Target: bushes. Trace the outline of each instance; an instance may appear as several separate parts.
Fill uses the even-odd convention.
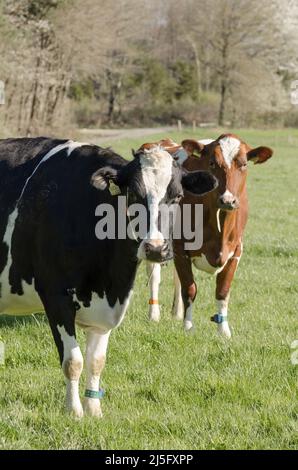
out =
[[[286,113],[285,113],[284,117],[284,121],[283,123],[285,127],[289,127],[298,128],[298,106],[295,111],[293,110]]]
[[[199,122],[211,121],[216,122],[219,103],[219,98],[216,92],[202,92],[199,99],[195,72],[193,64],[181,60],[169,65],[164,64],[154,59],[148,58],[137,59],[129,73],[125,73],[118,79],[121,84],[115,96],[113,115],[113,119],[108,115],[109,83],[105,75],[101,76],[100,80],[88,80],[72,83],[69,95],[72,102],[74,121],[79,127],[124,125],[131,126],[150,126],[168,124],[175,124],[179,118],[186,124],[191,124],[193,120]]]
[[[218,95],[207,93],[202,95],[200,102],[198,102],[188,97],[178,100],[174,100],[170,103],[154,103],[154,101],[147,101],[142,105],[138,105],[125,113],[125,123],[131,125],[136,126],[141,125],[150,126],[167,124],[171,125],[176,124],[178,119],[182,120],[186,125],[191,125],[194,120],[198,122],[216,122],[217,111],[218,107]]]

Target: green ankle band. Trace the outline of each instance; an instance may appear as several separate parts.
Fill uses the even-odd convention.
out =
[[[100,388],[98,391],[91,390],[87,389],[85,391],[85,397],[90,398],[96,399],[100,399],[103,398],[104,394],[104,390]]]

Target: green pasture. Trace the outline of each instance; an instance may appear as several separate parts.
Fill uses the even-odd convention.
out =
[[[268,145],[274,149],[274,157],[264,165],[250,165],[248,179],[250,215],[245,237],[244,252],[232,289],[229,314],[233,336],[229,343],[218,337],[210,316],[215,313],[215,279],[197,271],[198,294],[195,306],[195,334],[185,334],[180,323],[173,322],[170,315],[173,289],[171,264],[162,269],[162,281],[160,295],[162,318],[158,325],[147,321],[148,291],[145,269],[141,266],[136,282],[134,297],[123,324],[111,334],[106,368],[101,379],[107,394],[102,402],[104,417],[99,420],[90,417],[77,421],[64,414],[64,380],[59,366],[57,354],[46,319],[41,314],[34,317],[0,317],[0,337],[6,348],[6,364],[0,367],[0,448],[5,449],[276,449],[298,449],[298,366],[291,363],[291,344],[298,336],[298,130],[238,130],[237,134],[251,146]],[[128,158],[131,148],[137,148],[144,141],[152,141],[166,136],[157,135],[144,139],[113,141],[111,147]],[[197,130],[196,138],[217,137],[223,130]],[[179,141],[194,134],[187,130],[169,135]],[[84,334],[79,330],[79,341],[84,350]],[[82,396],[84,389],[84,375],[81,381]]]

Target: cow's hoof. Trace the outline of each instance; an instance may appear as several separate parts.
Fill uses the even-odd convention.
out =
[[[84,411],[87,416],[90,416],[100,418],[102,417],[102,413],[100,401],[99,399],[89,398],[85,398],[84,401]]]
[[[150,307],[149,314],[149,319],[150,321],[159,322],[160,320],[160,310],[159,305],[153,305]]]
[[[195,328],[194,327],[193,322],[189,320],[185,320],[184,323],[184,328],[185,332],[189,333],[193,333]]]
[[[72,406],[66,406],[67,412],[72,416],[77,419],[79,419],[83,418],[84,414],[83,408],[81,404],[80,405]]]
[[[231,332],[229,327],[228,322],[224,322],[218,325],[218,334],[222,337],[226,339],[230,339],[231,337]]]

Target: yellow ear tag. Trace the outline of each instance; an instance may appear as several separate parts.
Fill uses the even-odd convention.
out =
[[[121,190],[120,189],[114,182],[110,180],[109,183],[109,191],[112,196],[117,196],[121,194]]]
[[[198,151],[194,150],[193,153],[194,156],[200,158],[201,156],[201,155]]]

